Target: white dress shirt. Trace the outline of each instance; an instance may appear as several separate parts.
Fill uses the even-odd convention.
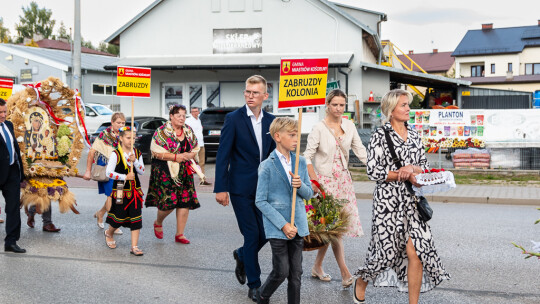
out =
[[[199,147],[203,147],[204,145],[203,129],[200,118],[196,118],[192,116],[190,116],[190,117],[186,119],[185,123],[192,128],[197,139]]]
[[[248,106],[246,104],[245,108],[246,107],[248,117],[250,117],[255,135],[256,137],[257,143],[259,147],[260,157],[260,161],[262,161],[262,123],[263,113],[262,109],[261,109],[259,117],[257,119],[255,116]]]
[[[10,131],[8,127],[5,123],[1,123],[0,126],[0,133],[6,143],[7,143],[7,141],[4,134],[4,130],[3,129],[5,128],[7,134],[8,134],[11,144],[12,150],[11,148],[12,153],[11,157],[12,161],[10,164],[11,166],[15,161],[15,154],[14,140]]]
[[[286,175],[288,178],[290,184],[292,184],[292,178],[289,172],[292,172],[292,159],[290,151],[289,154],[289,159],[287,162],[287,158],[276,149],[276,153],[285,171]]]
[[[108,177],[114,180],[118,180],[125,181],[127,174],[122,174],[115,172],[116,167],[118,160],[115,152],[113,152],[110,157],[106,169],[107,178]],[[145,171],[142,155],[138,158],[140,159],[135,159],[133,166],[139,175],[143,175]],[[128,153],[124,152],[124,157],[126,161],[127,166],[130,167],[131,165],[131,161],[129,161],[129,157],[133,152]]]

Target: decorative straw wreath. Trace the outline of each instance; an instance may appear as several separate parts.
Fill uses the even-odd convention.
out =
[[[77,91],[71,89],[57,78],[49,77],[47,80],[26,86],[25,90],[16,93],[7,100],[8,112],[7,119],[14,124],[15,136],[21,151],[26,181],[21,184],[22,192],[21,202],[27,207],[34,204],[39,211],[49,210],[51,200],[59,201],[60,209],[62,213],[72,210],[77,213],[74,207],[75,203],[75,197],[68,189],[63,177],[77,175],[77,165],[86,141],[88,145],[88,139],[84,121],[84,105]]]
[[[343,210],[343,206],[348,202],[344,199],[337,199],[330,194],[325,192],[318,182],[312,181],[321,191],[319,195],[307,201],[304,200],[307,216],[310,235],[304,237],[304,251],[316,250],[325,246],[331,242],[338,240],[348,229],[349,221],[349,214]]]

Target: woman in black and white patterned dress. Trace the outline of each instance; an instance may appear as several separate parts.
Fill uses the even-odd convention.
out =
[[[418,186],[415,176],[429,167],[418,132],[406,124],[409,119],[409,105],[412,100],[411,94],[404,90],[392,90],[382,98],[382,112],[387,118],[384,125],[372,134],[368,148],[367,173],[370,179],[377,182],[373,200],[371,239],[365,264],[356,271],[355,291],[353,299],[355,303],[364,303],[365,291],[370,280],[377,286],[392,286],[409,293],[409,303],[417,303],[421,292],[430,290],[439,284],[444,279],[450,279],[450,275],[445,270],[437,254],[429,225],[419,218],[415,199],[407,190],[404,180]],[[399,169],[393,164],[385,136],[384,130],[388,130],[395,147],[395,151],[403,166]]]

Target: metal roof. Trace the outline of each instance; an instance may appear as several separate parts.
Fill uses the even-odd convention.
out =
[[[427,87],[438,87],[451,85],[456,86],[470,86],[471,82],[464,80],[429,74],[390,67],[364,62],[360,62],[360,67],[369,68],[385,71],[390,73],[390,81],[394,81],[400,83],[416,85]]]
[[[540,27],[536,25],[534,26],[529,26],[502,28],[498,28],[482,30],[469,30],[454,51],[452,56],[470,56],[490,54],[494,54],[517,53],[522,52],[523,48],[527,46],[540,46]]]
[[[485,77],[465,77],[459,78],[466,80],[471,81],[473,85],[480,84],[491,84],[510,83],[508,84],[515,83],[540,83],[540,74],[533,75],[518,75],[514,76],[510,79],[505,76]]]
[[[407,66],[412,66],[411,61],[407,57],[407,56],[415,62],[423,69],[427,72],[446,72],[451,68],[454,63],[455,59],[451,56],[452,52],[437,52],[435,53],[423,53],[402,55],[398,55],[398,58]],[[414,71],[421,72],[415,64],[413,68]]]
[[[66,71],[72,66],[72,55],[70,51],[32,47],[9,44],[0,44],[0,50],[22,57],[32,57],[30,59],[44,64],[51,65]],[[81,53],[81,69],[85,70],[102,71],[106,71],[103,67],[119,59],[117,57],[89,54]]]
[[[223,54],[201,55],[188,55],[164,57],[130,57],[122,58],[105,66],[106,70],[116,69],[117,66],[129,66],[148,67],[159,70],[183,70],[206,69],[236,69],[259,68],[279,68],[281,58],[329,58],[329,67],[348,67],[354,56],[352,52],[337,52],[335,53],[288,53],[284,54],[278,53],[254,54]]]
[[[380,49],[382,49],[379,38],[376,32],[370,28],[342,10],[338,8],[336,4],[330,2],[325,0],[317,0],[319,1],[347,19],[360,28],[376,38],[376,42]],[[104,41],[110,43],[114,43],[123,32],[150,11],[165,0],[156,0],[127,23],[115,32]],[[373,12],[373,13],[386,16],[386,15],[377,12]],[[357,9],[359,8],[351,7],[350,8]],[[367,12],[371,12],[372,11],[363,10]]]
[[[16,75],[6,67],[0,64],[0,78],[5,77],[10,78],[14,78],[18,75]]]
[[[370,10],[362,8],[348,4],[345,4],[333,1],[329,1],[331,2],[335,5],[338,6],[356,10],[365,12],[382,16],[384,20],[385,21],[386,21],[387,15],[384,13]]]

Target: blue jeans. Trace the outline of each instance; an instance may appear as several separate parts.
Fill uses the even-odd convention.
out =
[[[297,235],[296,235],[294,239],[289,240],[281,239],[269,239],[272,251],[272,261],[273,269],[266,281],[261,288],[260,296],[268,300],[272,295],[283,282],[286,278],[288,280],[287,295],[289,304],[300,304],[301,277],[303,272],[302,267],[302,262],[303,238]]]

